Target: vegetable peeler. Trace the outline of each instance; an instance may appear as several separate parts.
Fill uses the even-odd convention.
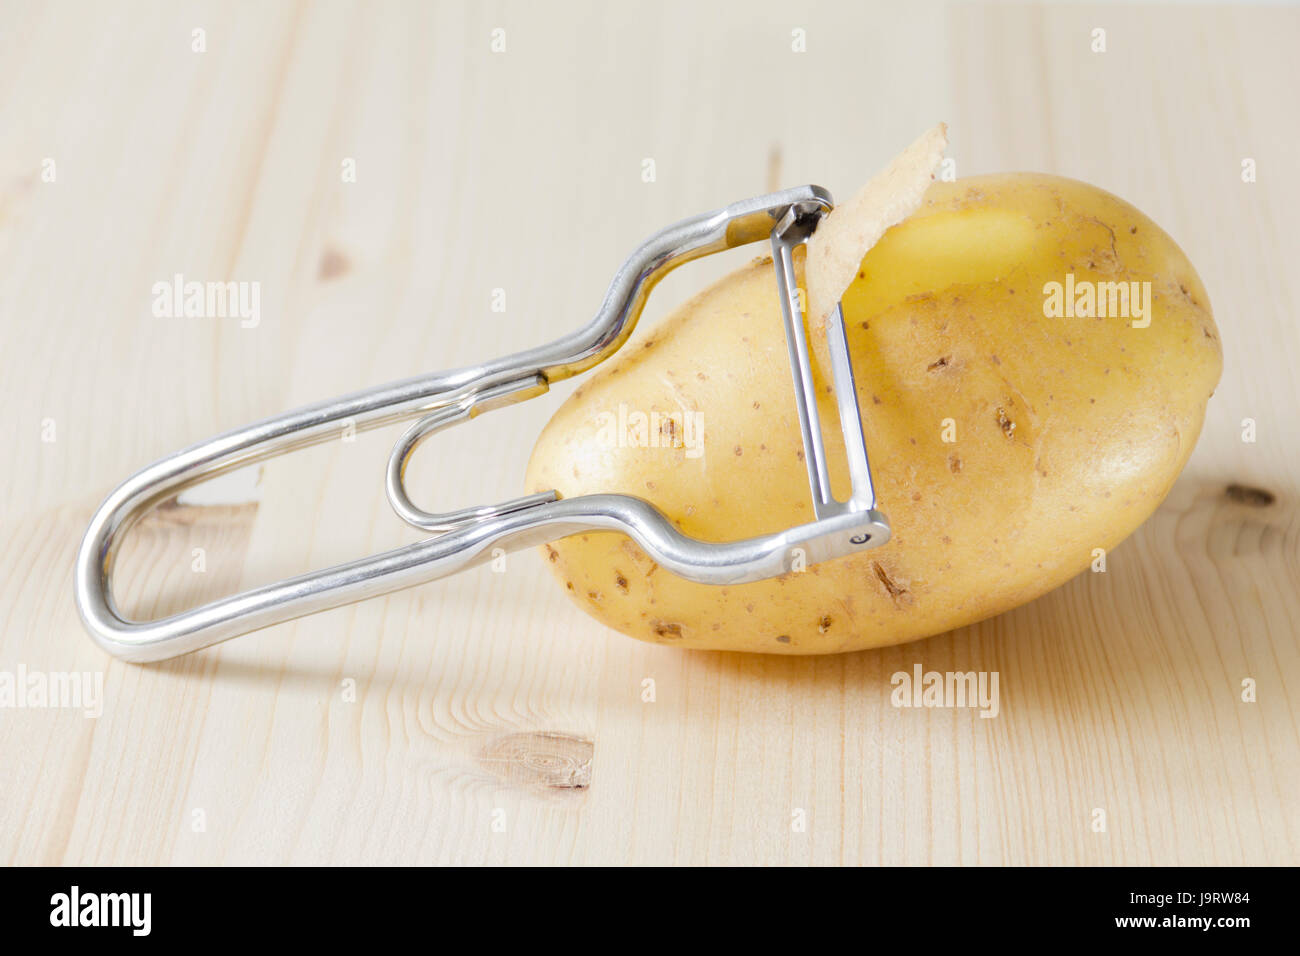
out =
[[[803,297],[796,283],[793,250],[806,242],[833,205],[828,191],[811,184],[746,200],[673,224],[645,241],[617,270],[596,316],[582,329],[548,344],[478,365],[408,379],[297,409],[222,434],[152,463],[116,487],[93,514],[75,563],[75,598],[81,618],[95,643],[117,658],[137,662],[157,661],[192,652],[267,626],[439,578],[492,559],[494,549],[517,550],[578,533],[615,530],[632,538],[659,566],[694,582],[722,585],[756,581],[885,543],[891,534],[888,520],[877,508],[841,308],[838,303],[825,324],[831,368],[852,493],[843,502],[833,497],[811,371]],[[770,237],[815,520],[780,532],[731,542],[705,542],[682,535],[652,503],[624,494],[594,494],[562,499],[553,491],[438,514],[413,503],[405,484],[406,465],[415,449],[430,436],[485,412],[541,395],[552,383],[582,373],[614,354],[628,340],[655,283],[681,263]],[[387,463],[386,492],[396,514],[411,525],[436,534],[421,542],[260,587],[155,621],[133,621],[122,618],[112,596],[112,574],[118,537],[146,511],[190,485],[278,454],[334,438],[348,425],[360,431],[418,417],[395,444]]]

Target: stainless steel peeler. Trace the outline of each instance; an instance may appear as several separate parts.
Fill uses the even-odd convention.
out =
[[[586,531],[618,531],[630,536],[657,564],[691,581],[718,585],[755,581],[788,572],[799,558],[808,565],[883,544],[891,536],[887,518],[877,510],[841,310],[837,305],[827,325],[831,371],[851,479],[851,495],[843,502],[833,497],[814,390],[802,298],[797,288],[791,251],[807,241],[833,203],[827,190],[806,185],[747,200],[673,224],[644,242],[618,270],[594,319],[579,331],[543,346],[475,366],[405,380],[294,410],[214,437],[151,464],[118,486],[95,512],[75,559],[75,599],[82,619],[96,644],[127,661],[156,661],[191,652],[256,629],[436,579],[490,559],[493,548],[518,549]],[[654,283],[681,263],[770,237],[794,381],[796,403],[816,520],[775,534],[725,543],[699,541],[681,534],[656,507],[636,497],[602,493],[561,500],[555,491],[444,513],[430,513],[413,504],[404,483],[405,465],[419,444],[435,433],[487,411],[543,394],[551,383],[581,373],[612,355],[630,336]],[[117,538],[145,511],[190,485],[277,454],[334,438],[346,423],[363,430],[419,416],[393,448],[387,467],[387,494],[398,516],[416,527],[438,533],[422,542],[258,588],[153,622],[128,621],[117,612],[111,582]]]

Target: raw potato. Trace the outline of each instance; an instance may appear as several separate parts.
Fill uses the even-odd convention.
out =
[[[879,501],[894,526],[889,544],[767,581],[727,587],[693,584],[656,567],[636,545],[616,532],[579,535],[546,546],[547,562],[579,605],[603,623],[634,637],[684,647],[801,654],[838,652],[893,644],[949,630],[1013,608],[1065,582],[1132,532],[1163,500],[1195,444],[1221,365],[1220,345],[1205,289],[1184,254],[1158,226],[1129,204],[1086,184],[1045,175],[1005,174],[932,184],[919,211],[892,229],[868,252],[842,301]],[[528,469],[528,490],[557,489],[564,496],[621,491],[653,502],[685,533],[706,540],[742,539],[813,519],[771,262],[764,258],[728,276],[680,308],[664,325],[577,390],[540,436]],[[1045,317],[1045,284],[1065,281],[1068,272],[1079,282],[1151,282],[1150,325],[1137,318]],[[847,482],[832,397],[818,362],[822,414],[837,493]],[[653,443],[628,433],[610,438],[622,404],[624,412],[677,417]],[[703,455],[682,446],[682,412],[703,415]]]
[[[806,288],[808,297],[807,310],[812,320],[808,326],[824,332],[826,320],[838,300],[853,281],[862,259],[888,229],[907,218],[919,208],[947,145],[947,127],[941,122],[917,139],[848,201],[836,205],[822,221],[807,245]]]

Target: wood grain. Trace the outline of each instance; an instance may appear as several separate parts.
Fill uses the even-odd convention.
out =
[[[0,861],[7,863],[523,863],[1294,864],[1300,861],[1300,462],[1296,263],[1300,144],[1292,122],[1300,12],[1281,8],[751,3],[10,3],[0,5],[0,421],[8,459],[0,477],[0,671],[103,672],[103,716],[67,709],[0,708]],[[958,174],[1028,167],[1087,179],[1135,202],[1181,242],[1210,290],[1225,342],[1226,372],[1190,466],[1160,510],[1095,573],[1002,617],[909,646],[818,660],[676,652],[607,633],[569,604],[535,556],[279,627],[163,666],[111,662],[83,636],[71,598],[71,562],[85,521],[112,484],[151,459],[222,429],[314,399],[543,342],[586,321],[624,254],[666,222],[773,186],[817,181],[844,195],[936,119],[949,121]],[[178,503],[135,531],[118,577],[124,607],[150,614],[409,540],[381,495],[389,430],[272,462],[231,501]],[[421,456],[411,474],[429,506],[515,495],[532,438],[558,400],[557,395],[485,421]],[[924,669],[998,671],[1001,714],[891,707],[891,673]],[[151,286],[178,273],[202,281],[260,282],[261,321],[155,318]],[[743,257],[685,268],[657,289],[643,326]],[[1245,157],[1257,161],[1258,181],[1241,182]],[[1096,27],[1106,29],[1106,53],[1089,49]],[[791,51],[794,29],[806,30],[807,53]],[[1257,701],[1242,702],[1242,680],[1256,681]]]

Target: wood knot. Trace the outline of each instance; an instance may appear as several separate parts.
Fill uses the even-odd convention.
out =
[[[1224,493],[1227,498],[1233,502],[1252,507],[1266,507],[1272,505],[1276,499],[1275,495],[1265,489],[1233,483],[1227,486]]]
[[[497,737],[487,743],[480,753],[479,760],[487,768],[511,784],[537,789],[560,790],[586,790],[590,785],[594,742],[587,738],[563,733],[538,731],[512,733]]]
[[[328,281],[339,277],[347,273],[351,269],[351,264],[346,256],[338,249],[333,246],[326,246],[322,253],[318,266],[318,278],[322,281]]]

